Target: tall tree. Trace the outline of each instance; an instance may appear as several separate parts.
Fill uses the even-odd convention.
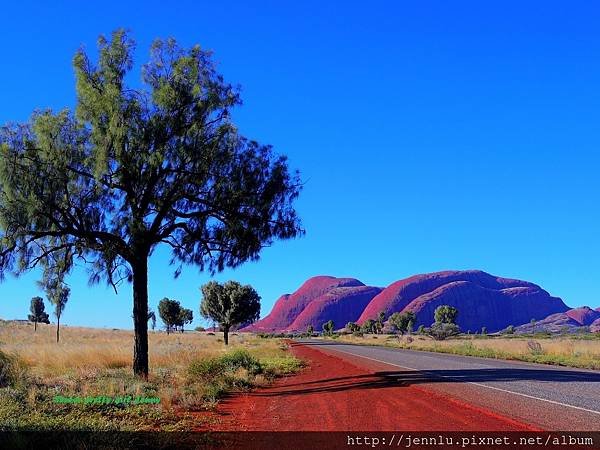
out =
[[[42,298],[38,296],[31,298],[30,310],[31,314],[28,315],[28,320],[34,323],[34,331],[37,331],[37,323],[44,323],[49,324],[49,315],[45,311],[45,306]]]
[[[189,263],[212,273],[259,258],[260,250],[275,240],[295,237],[304,233],[292,204],[302,189],[298,173],[289,171],[285,156],[275,156],[270,147],[242,137],[230,119],[230,110],[241,103],[237,89],[226,83],[216,70],[209,53],[198,46],[182,50],[173,39],[153,42],[148,63],[142,67],[142,84],[134,88],[127,85],[125,76],[133,67],[134,41],[122,30],[117,30],[110,40],[100,36],[98,60],[94,64],[82,49],[74,57],[77,93],[76,115],[68,110],[34,112],[29,123],[5,125],[0,131],[0,277],[9,272],[20,274],[61,252],[66,274],[77,261],[91,264],[90,282],[105,280],[116,290],[122,280],[133,282],[134,374],[148,377],[148,259],[160,243],[171,247],[175,276]]]
[[[249,285],[244,286],[237,282],[233,281],[228,281],[222,285],[215,281],[211,281],[201,287],[202,297],[200,308],[200,312],[203,318],[211,319],[219,324],[224,334],[224,343],[228,346],[228,337],[230,329],[234,326],[245,322],[251,323],[259,319],[260,311],[260,297],[256,291]]]

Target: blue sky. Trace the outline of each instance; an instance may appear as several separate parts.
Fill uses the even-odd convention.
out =
[[[263,298],[263,316],[280,294],[293,291],[308,277],[319,274],[356,277],[368,284],[382,286],[412,274],[447,269],[482,269],[498,275],[534,281],[570,305],[600,306],[597,290],[600,261],[599,165],[600,161],[600,7],[590,2],[397,2],[365,2],[217,2],[179,2],[177,6],[162,7],[160,2],[57,2],[43,6],[26,1],[3,6],[4,21],[0,31],[0,123],[26,120],[34,108],[74,106],[74,81],[71,59],[78,46],[94,52],[97,35],[121,27],[130,28],[137,41],[137,64],[145,62],[153,38],[174,36],[185,47],[197,43],[212,50],[227,81],[241,84],[244,104],[233,116],[243,133],[288,155],[291,166],[300,170],[307,185],[296,205],[308,234],[300,240],[278,242],[263,252],[261,260],[217,275],[218,280],[236,279],[253,285]],[[70,279],[72,295],[62,318],[66,324],[131,328],[131,286],[123,285],[118,295],[101,285],[89,288],[83,271],[76,271]],[[150,303],[153,308],[164,295],[179,300],[198,316],[199,286],[210,278],[191,266],[175,282],[167,265],[167,249],[158,249],[150,262]],[[40,274],[32,273],[0,284],[0,318],[26,318],[30,298],[40,293],[34,282]]]

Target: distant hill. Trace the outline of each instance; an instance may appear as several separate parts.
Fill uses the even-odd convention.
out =
[[[575,332],[580,331],[583,327],[588,327],[591,332],[600,332],[600,308],[595,310],[588,307],[584,306],[561,313],[552,314],[534,324],[527,323],[516,328],[516,333],[547,332],[555,333],[558,332]]]
[[[458,323],[464,331],[478,331],[485,326],[489,332],[498,331],[510,325],[517,326],[528,323],[533,319],[542,320],[551,314],[564,313],[570,310],[560,298],[554,297],[534,283],[494,276],[479,270],[463,271],[448,271],[417,275],[393,283],[384,289],[368,286],[353,278],[337,278],[329,276],[319,276],[308,279],[295,293],[284,295],[278,299],[269,316],[242,330],[247,331],[279,332],[304,331],[310,324],[318,331],[327,320],[333,320],[335,328],[340,328],[350,321],[361,323],[368,319],[375,319],[382,310],[388,318],[393,312],[412,311],[417,315],[417,325],[429,326],[434,320],[434,309],[443,303],[459,309]]]

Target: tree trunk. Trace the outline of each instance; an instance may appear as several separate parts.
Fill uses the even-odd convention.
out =
[[[56,338],[56,342],[59,343],[60,335],[60,316],[57,316],[57,321]]]
[[[224,341],[225,345],[228,345],[228,339],[229,331],[229,327],[223,327],[224,337]]]
[[[35,320],[34,323],[34,332],[38,331],[37,330],[37,320]]]
[[[148,318],[148,283],[147,256],[138,256],[140,258],[132,265],[133,277],[133,299],[134,343],[133,370],[135,375],[147,379],[148,375],[148,326],[147,322]]]

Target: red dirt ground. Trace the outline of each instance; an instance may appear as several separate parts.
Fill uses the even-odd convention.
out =
[[[233,395],[221,403],[217,412],[219,421],[210,427],[214,431],[392,431],[398,430],[415,431],[443,430],[448,431],[506,431],[535,430],[532,427],[431,391],[381,376],[381,369],[355,364],[304,345],[292,344],[292,352],[296,356],[309,362],[309,367],[296,375],[281,379],[271,386],[247,393]]]

